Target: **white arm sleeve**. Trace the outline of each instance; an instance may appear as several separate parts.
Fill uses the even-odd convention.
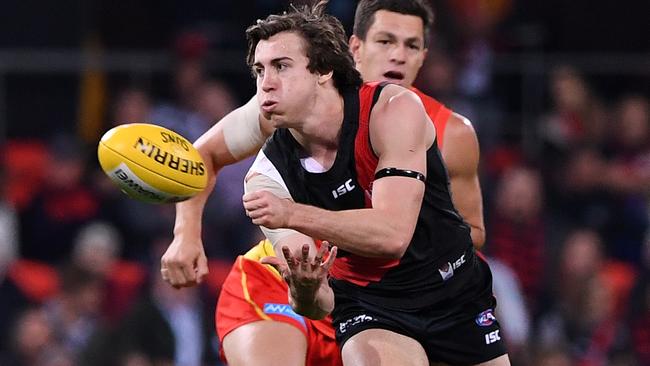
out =
[[[245,192],[248,193],[263,190],[272,193],[282,199],[293,199],[285,186],[276,180],[262,173],[251,170],[249,173],[249,177],[245,182]],[[275,248],[280,240],[294,234],[298,234],[295,230],[281,228],[279,229],[269,229],[260,225],[260,228],[264,234],[271,242]]]
[[[227,115],[218,123],[222,125],[223,134],[226,145],[230,153],[238,160],[251,155],[258,151],[266,140],[266,136],[262,133],[259,116],[259,106],[256,96],[253,96],[246,104],[238,108]]]

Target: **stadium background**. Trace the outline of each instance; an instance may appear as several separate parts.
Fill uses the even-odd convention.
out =
[[[211,274],[205,284],[194,290],[172,291],[158,277],[159,257],[171,238],[174,206],[152,206],[129,200],[115,189],[99,171],[94,152],[99,135],[114,125],[129,122],[153,122],[170,127],[192,139],[254,93],[254,84],[245,65],[245,26],[270,13],[287,9],[286,0],[209,1],[3,0],[0,9],[0,365],[151,365],[155,364],[216,365],[212,313],[219,286],[233,258],[261,237],[241,209],[241,180],[250,160],[224,170],[204,218],[204,242],[211,261]],[[514,365],[650,365],[650,234],[650,33],[648,3],[630,0],[612,1],[435,0],[436,19],[429,56],[416,85],[474,122],[482,146],[481,171],[487,234],[484,251],[491,261],[504,331]],[[329,8],[350,30],[356,1],[331,0]]]

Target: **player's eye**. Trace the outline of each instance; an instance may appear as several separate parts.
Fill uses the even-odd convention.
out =
[[[383,45],[387,45],[391,43],[390,42],[389,40],[381,39],[376,42]]]
[[[256,77],[263,77],[264,73],[264,69],[261,67],[253,67],[252,70],[253,76]]]
[[[276,65],[276,69],[279,71],[281,71],[289,67],[288,66],[288,65],[283,63],[279,63]]]

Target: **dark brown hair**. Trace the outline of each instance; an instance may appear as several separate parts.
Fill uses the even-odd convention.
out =
[[[397,13],[416,16],[422,19],[424,30],[424,42],[425,46],[429,44],[430,29],[433,22],[433,11],[430,4],[427,0],[360,0],[356,9],[354,22],[353,33],[362,40],[365,40],[369,29],[375,20],[375,13],[380,10],[384,10]]]
[[[361,85],[362,80],[360,74],[355,68],[354,62],[348,48],[347,39],[344,28],[338,19],[330,15],[323,13],[328,0],[323,0],[310,7],[306,5],[302,7],[292,6],[292,11],[277,15],[269,15],[266,19],[258,21],[246,30],[248,42],[247,64],[253,66],[256,46],[262,40],[266,40],[276,34],[283,32],[295,32],[305,40],[306,50],[306,55],[309,59],[308,70],[313,73],[326,74],[333,70],[333,79],[336,88],[341,92],[348,87]]]

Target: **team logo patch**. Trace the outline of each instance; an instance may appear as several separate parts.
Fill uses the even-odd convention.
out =
[[[280,315],[291,318],[301,323],[303,327],[306,327],[305,321],[303,317],[298,314],[292,309],[290,305],[286,304],[265,303],[263,308],[263,312],[267,314],[271,314]]]
[[[459,268],[466,262],[465,259],[465,255],[463,254],[462,256],[457,259],[452,263],[453,262],[448,262],[442,265],[438,270],[440,274],[443,281],[446,281],[450,279],[454,274],[454,270],[458,269]]]
[[[453,266],[452,268],[451,263],[447,262],[449,263],[442,264],[444,265],[438,269],[443,281],[446,281],[452,277],[454,273]]]
[[[491,309],[487,309],[489,310],[484,311],[479,314],[478,315],[476,319],[476,324],[483,327],[489,326],[493,324],[496,319],[496,318],[493,314],[493,310]]]

